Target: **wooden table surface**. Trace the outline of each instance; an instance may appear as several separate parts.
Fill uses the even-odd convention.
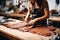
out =
[[[60,16],[58,17],[51,17],[47,19],[49,20],[59,22],[60,22]]]
[[[9,13],[0,12],[0,15],[11,17],[25,17],[27,15],[23,14],[17,14],[13,13],[7,14]]]
[[[45,40],[47,37],[42,36],[37,34],[34,34],[29,32],[25,32],[19,31],[15,29],[11,29],[6,27],[2,25],[0,25],[0,33],[2,33],[8,36],[5,37],[13,38],[10,40],[14,39],[12,40],[18,40],[16,39],[23,40],[41,40],[41,39]],[[52,36],[48,37],[52,39]]]

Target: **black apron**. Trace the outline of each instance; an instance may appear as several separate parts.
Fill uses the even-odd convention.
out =
[[[36,9],[35,8],[32,14],[32,20],[36,18],[41,17],[45,15],[43,6],[42,8]],[[47,25],[46,18],[45,20],[37,21],[36,22],[33,26],[36,27],[34,26],[39,26],[41,24],[45,26]]]

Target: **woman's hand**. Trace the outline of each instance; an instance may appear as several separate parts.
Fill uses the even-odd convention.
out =
[[[32,25],[37,21],[35,20],[30,20],[28,23],[28,25]]]

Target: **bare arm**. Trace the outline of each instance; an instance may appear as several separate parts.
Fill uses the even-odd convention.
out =
[[[28,4],[27,8],[28,10],[27,14],[25,18],[25,21],[29,21],[28,20],[30,13],[30,6],[31,4],[29,0],[28,0]]]

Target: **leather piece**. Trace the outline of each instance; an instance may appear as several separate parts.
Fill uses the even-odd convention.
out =
[[[9,24],[11,23],[2,24],[9,28],[15,29],[19,29],[18,28],[26,26],[28,24],[25,22],[21,22],[14,24]]]
[[[45,36],[51,36],[52,35],[52,31],[53,32],[57,29],[55,27],[49,26],[50,27],[46,26],[41,26],[33,28],[32,27],[31,25],[30,27],[28,26],[25,27],[17,29],[21,31],[28,31],[28,32],[40,35]]]

